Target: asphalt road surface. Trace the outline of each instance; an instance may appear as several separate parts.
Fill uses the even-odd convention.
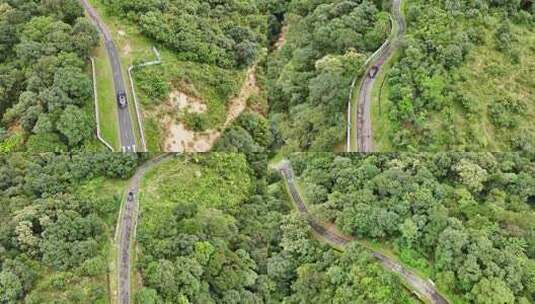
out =
[[[115,45],[113,42],[111,34],[109,30],[92,6],[89,4],[88,0],[80,0],[90,18],[97,27],[103,36],[105,45],[113,73],[113,79],[116,96],[121,92],[126,92],[119,56]],[[116,102],[118,110],[119,128],[120,133],[121,149],[124,152],[136,152],[136,141],[132,124],[129,108],[130,107],[120,108]]]
[[[359,90],[359,94],[358,105],[356,111],[357,118],[356,121],[356,132],[358,151],[361,152],[373,152],[373,134],[371,122],[371,110],[372,92],[376,79],[375,77],[370,77],[369,72],[374,67],[378,67],[380,71],[384,64],[392,55],[396,49],[396,44],[388,43],[383,49],[375,60],[370,63],[369,68],[364,75]],[[394,18],[398,25],[398,30],[396,34],[396,39],[404,34],[406,27],[401,12],[401,0],[393,0],[393,10]]]
[[[165,154],[148,161],[138,168],[135,174],[131,179],[128,188],[128,192],[132,192],[131,201],[127,192],[123,208],[119,219],[118,250],[118,302],[121,304],[126,304],[130,303],[131,279],[130,281],[131,268],[131,252],[133,240],[132,236],[135,232],[136,223],[138,218],[138,197],[140,181],[147,170],[160,162],[173,156],[172,154]]]
[[[286,182],[293,201],[301,215],[306,219],[313,231],[326,240],[330,245],[338,247],[344,247],[355,239],[328,228],[320,222],[315,219],[309,212],[294,183],[294,175],[293,170],[289,161],[283,161],[278,167]],[[414,293],[424,301],[435,304],[448,304],[447,300],[442,296],[431,282],[421,278],[398,263],[390,258],[365,246],[372,252],[372,256],[378,260],[382,264],[384,268],[398,274],[411,288]]]

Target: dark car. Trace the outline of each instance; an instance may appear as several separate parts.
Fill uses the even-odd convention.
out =
[[[120,91],[117,95],[117,101],[120,108],[125,108],[127,106],[127,102],[126,93],[124,91]]]
[[[374,66],[370,69],[369,73],[369,77],[371,78],[375,78],[379,70],[379,67],[378,66]]]
[[[129,192],[127,198],[128,201],[132,201],[134,198],[134,194],[133,192]]]

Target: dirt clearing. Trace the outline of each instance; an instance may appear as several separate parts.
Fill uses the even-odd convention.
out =
[[[219,129],[210,129],[204,132],[195,132],[187,129],[183,123],[174,121],[168,114],[161,122],[165,127],[165,135],[164,150],[168,152],[206,152],[210,150],[222,133]],[[256,82],[256,66],[252,66],[247,72],[246,80],[237,96],[232,98],[228,103],[226,121],[220,129],[228,127],[247,107],[247,100],[254,94],[259,94],[260,90]],[[205,104],[200,100],[189,96],[183,93],[175,91],[170,96],[170,103],[176,113],[177,108],[180,110],[188,110],[192,112],[202,113],[207,110]]]

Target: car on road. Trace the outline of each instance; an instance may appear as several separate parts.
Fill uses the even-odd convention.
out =
[[[127,104],[127,102],[126,93],[123,91],[119,91],[117,95],[117,101],[120,108],[126,108]]]
[[[369,77],[373,79],[374,78],[375,78],[379,70],[379,67],[376,65],[372,67],[369,72]]]
[[[134,193],[130,191],[128,194],[127,199],[128,201],[132,201],[134,198]]]

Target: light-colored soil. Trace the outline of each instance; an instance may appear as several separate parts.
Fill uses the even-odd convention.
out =
[[[275,47],[277,50],[283,47],[286,42],[286,36],[288,32],[288,27],[286,24],[281,30],[278,41],[275,43]]]
[[[11,134],[22,133],[23,131],[23,129],[19,121],[18,121],[13,124],[9,126],[8,131]]]
[[[242,87],[238,96],[230,100],[228,109],[227,118],[223,127],[227,127],[234,120],[244,111],[247,106],[247,101],[249,97],[255,94],[259,94],[261,89],[257,86],[256,75],[256,66],[252,66],[248,71],[246,81]]]
[[[211,129],[201,133],[188,130],[183,123],[175,121],[167,114],[162,121],[166,131],[166,136],[164,146],[164,150],[168,152],[206,152],[210,150],[221,134],[221,131],[217,129]],[[238,95],[229,101],[227,115],[225,122],[221,129],[228,127],[247,107],[247,101],[251,95],[261,92],[256,83],[256,66],[252,66],[248,71],[246,80]],[[174,92],[171,96],[171,103],[178,105],[184,105],[191,110],[206,110],[206,106],[202,101],[191,98],[185,94]]]
[[[207,108],[206,104],[204,104],[202,100],[198,98],[189,95],[177,90],[171,92],[169,100],[170,106],[179,111],[187,111],[191,113],[202,113],[206,112]]]
[[[131,45],[128,43],[126,43],[123,48],[122,50],[124,55],[127,55],[131,53],[132,49]]]

